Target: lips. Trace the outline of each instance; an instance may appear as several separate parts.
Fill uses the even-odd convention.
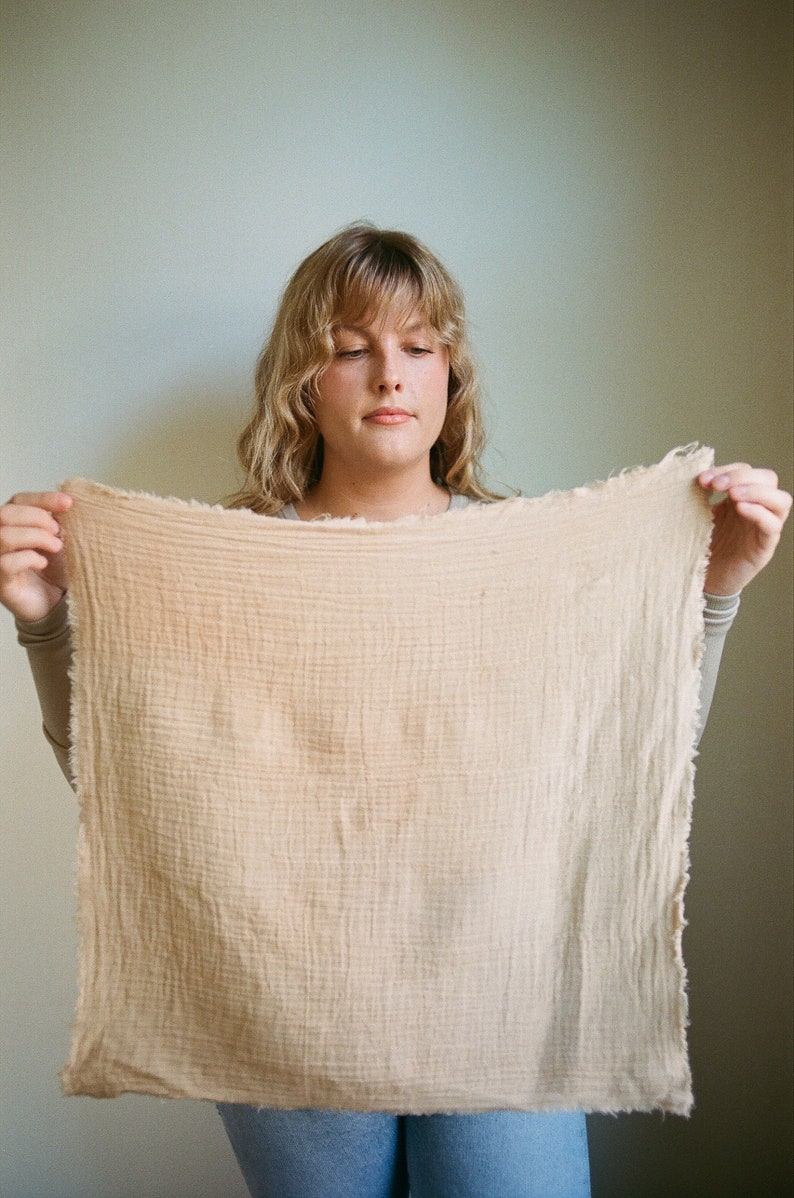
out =
[[[405,410],[397,407],[390,407],[384,406],[376,409],[366,415],[364,419],[368,422],[385,425],[396,424],[401,424],[412,419],[412,415]]]

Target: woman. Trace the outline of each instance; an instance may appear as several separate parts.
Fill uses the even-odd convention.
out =
[[[347,516],[388,522],[407,515],[440,516],[451,507],[499,499],[482,482],[479,465],[483,442],[476,377],[467,344],[462,296],[445,269],[429,251],[410,236],[357,224],[329,240],[304,261],[288,283],[257,371],[257,406],[238,446],[247,477],[232,505],[297,520]],[[576,1112],[529,1113],[503,1110],[474,1115],[401,1116],[313,1111],[277,1111],[223,1103],[220,1113],[252,1194],[306,1197],[391,1195],[460,1195],[575,1197],[590,1193],[584,1115]],[[72,502],[67,495],[54,492],[16,495],[0,512],[0,599],[17,618],[20,639],[28,648],[43,708],[45,730],[66,772],[68,768],[68,621],[63,597],[66,589],[58,517]],[[705,491],[726,493],[717,507],[706,589],[706,649],[703,672],[702,720],[707,712],[724,637],[736,611],[740,591],[771,558],[791,503],[772,472],[738,464],[706,471],[698,480]]]

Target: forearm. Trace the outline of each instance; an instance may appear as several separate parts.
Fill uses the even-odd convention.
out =
[[[43,730],[67,779],[72,782],[69,758],[70,754],[70,670],[72,651],[66,599],[62,599],[45,618],[32,624],[17,620],[18,640],[26,649],[37,692],[43,719]]]
[[[740,596],[713,596],[706,593],[704,615],[704,643],[701,670],[700,705],[696,744],[700,741],[709,713],[712,701],[725,639],[734,619],[739,606]]]

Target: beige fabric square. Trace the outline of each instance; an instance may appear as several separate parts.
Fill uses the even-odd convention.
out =
[[[79,874],[81,982],[70,1060],[62,1075],[66,1093],[111,1096],[124,1091],[270,1105],[415,1112],[565,1108],[687,1111],[691,1103],[681,936],[701,644],[701,592],[711,521],[694,476],[711,462],[710,450],[691,450],[589,488],[380,524],[338,520],[309,524],[121,492],[78,479],[67,486],[76,503],[65,521],[74,637],[73,727],[80,810]]]

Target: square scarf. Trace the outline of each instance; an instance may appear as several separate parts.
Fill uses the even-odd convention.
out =
[[[80,993],[64,1090],[110,1097],[125,1091],[276,1106],[421,1113],[502,1108],[689,1111],[692,1099],[685,1033],[686,999],[681,943],[702,631],[702,588],[712,519],[694,477],[711,463],[711,451],[690,449],[592,487],[382,523],[340,519],[306,523],[119,491],[79,479],[65,486],[76,503],[64,519],[74,651],[72,712],[73,758],[79,801]]]

